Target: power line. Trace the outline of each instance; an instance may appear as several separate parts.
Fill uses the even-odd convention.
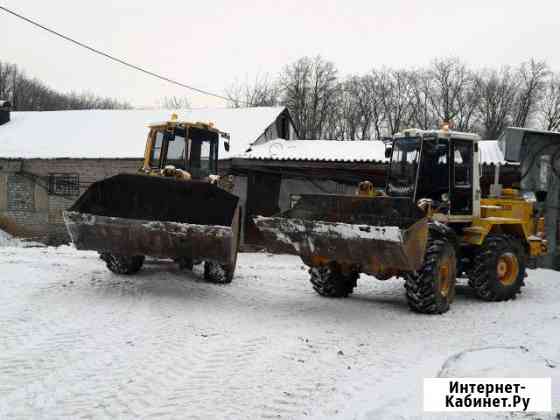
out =
[[[108,59],[156,78],[179,86],[205,95],[211,96],[228,101],[232,100],[225,96],[189,85],[172,79],[128,62],[124,60],[90,46],[61,33],[49,28],[33,20],[15,12],[5,7],[0,5],[0,10],[12,15],[32,25],[48,32],[54,35],[96,54],[100,55]],[[248,105],[246,102],[244,105]]]

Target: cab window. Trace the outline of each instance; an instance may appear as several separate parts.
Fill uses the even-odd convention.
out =
[[[199,178],[218,173],[217,172],[216,163],[219,143],[217,134],[196,128],[192,128],[188,130],[190,153],[189,158],[190,164],[189,169],[193,175],[193,177]]]
[[[185,137],[180,135],[170,136],[168,141],[166,165],[172,165],[179,169],[186,169],[186,146]]]
[[[456,141],[454,149],[454,185],[457,187],[471,187],[472,183],[473,157],[473,148],[472,142],[462,142]]]
[[[150,156],[150,161],[149,163],[150,167],[160,167],[160,161],[164,136],[162,132],[157,132],[155,138],[153,142],[152,148]]]

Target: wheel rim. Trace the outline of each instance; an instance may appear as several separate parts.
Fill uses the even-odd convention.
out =
[[[438,288],[440,294],[444,297],[448,297],[451,287],[451,263],[449,257],[440,264],[438,272],[439,283]]]
[[[497,266],[496,270],[498,279],[503,285],[508,286],[512,285],[516,280],[518,276],[519,272],[519,263],[517,257],[512,253],[505,253],[498,258]]]

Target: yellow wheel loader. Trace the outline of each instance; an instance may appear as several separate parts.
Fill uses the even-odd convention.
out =
[[[236,196],[218,186],[218,155],[221,144],[229,150],[229,135],[214,128],[211,124],[178,122],[175,115],[168,121],[150,126],[143,166],[138,174],[121,174],[94,183],[88,189],[64,215],[66,227],[77,249],[98,251],[109,269],[118,274],[132,274],[141,269],[145,256],[174,259],[183,268],[192,269],[194,264],[204,262],[204,275],[207,280],[219,283],[228,283],[232,281],[235,269],[240,237],[240,210]],[[225,136],[225,143],[219,140]]]
[[[457,276],[466,276],[478,297],[485,300],[498,301],[515,298],[524,284],[526,268],[535,265],[537,257],[546,253],[546,245],[533,194],[511,189],[501,189],[497,184],[493,186],[491,197],[481,198],[478,135],[447,130],[423,130],[411,129],[395,135],[386,150],[386,157],[390,158],[385,193],[380,196],[355,195],[297,195],[291,209],[275,217],[256,217],[255,222],[271,251],[299,255],[310,270],[312,286],[320,295],[330,297],[345,297],[352,293],[360,273],[370,274],[382,280],[397,276],[404,277],[407,301],[411,309],[423,313],[442,313],[447,311],[454,298]]]

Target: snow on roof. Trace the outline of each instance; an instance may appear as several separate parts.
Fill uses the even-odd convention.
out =
[[[386,161],[384,143],[380,141],[348,141],[326,140],[290,140],[277,139],[253,147],[246,153],[240,156],[247,159],[278,160],[325,161],[352,161],[359,162]]]
[[[66,111],[24,112],[12,112],[12,121],[0,127],[0,157],[21,158],[143,158],[148,130],[147,124],[168,120],[173,112],[178,113],[178,121],[201,122],[212,122],[217,129],[229,133],[231,137],[230,151],[220,148],[220,159],[226,159],[245,152],[249,147],[279,115],[285,109],[282,107],[255,107],[251,108],[214,108],[172,111],[168,110],[88,110]]]
[[[385,156],[385,144],[381,141],[348,141],[326,140],[291,140],[276,139],[253,147],[247,152],[239,156],[246,159],[269,160],[323,161],[328,162],[387,162],[388,160]],[[482,163],[487,164],[506,163],[497,141],[479,141],[480,159]]]

